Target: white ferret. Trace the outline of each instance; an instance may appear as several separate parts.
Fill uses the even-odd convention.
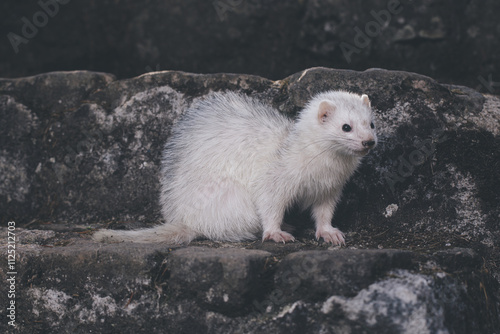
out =
[[[334,244],[344,244],[344,234],[330,224],[344,185],[359,165],[361,159],[378,143],[370,103],[368,96],[339,91],[328,91],[315,96],[300,113],[295,121],[253,98],[235,93],[215,93],[191,107],[173,128],[172,135],[165,148],[162,164],[160,202],[165,223],[152,228],[132,231],[102,230],[94,234],[95,240],[143,242],[187,243],[199,237],[222,241],[239,241],[255,239],[262,232],[262,240],[273,240],[277,242],[293,241],[295,237],[281,229],[285,211],[296,203],[304,209],[311,208],[316,227],[316,238]]]

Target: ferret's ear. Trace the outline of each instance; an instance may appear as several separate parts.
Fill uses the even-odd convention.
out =
[[[369,98],[366,94],[364,94],[361,96],[362,102],[363,104],[369,107],[371,107],[371,104]]]
[[[334,105],[329,101],[325,100],[320,103],[318,113],[318,119],[320,123],[324,123],[332,116],[336,109],[336,106]]]

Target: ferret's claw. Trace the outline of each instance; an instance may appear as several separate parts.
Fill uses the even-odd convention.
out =
[[[281,243],[279,242],[285,243],[289,241],[293,242],[295,239],[291,234],[280,230],[272,232],[264,232],[263,237],[263,241],[268,240],[272,240],[276,242]]]
[[[345,246],[345,237],[343,233],[339,230],[336,228],[330,226],[325,228],[319,229],[316,232],[316,238],[319,242],[320,238],[324,238],[324,241],[332,244],[335,245]]]

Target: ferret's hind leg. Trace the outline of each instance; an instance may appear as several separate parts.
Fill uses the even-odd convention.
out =
[[[209,239],[216,240],[236,242],[246,240],[253,240],[260,231],[260,226],[258,216],[250,195],[245,187],[238,182],[228,177],[227,178],[211,179],[210,181],[204,180],[203,184],[198,184],[197,193],[191,196],[190,200],[193,205],[190,211],[193,215],[188,218],[190,221],[189,225],[194,229]]]

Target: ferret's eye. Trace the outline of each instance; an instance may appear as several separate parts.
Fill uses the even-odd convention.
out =
[[[350,132],[352,129],[350,125],[346,124],[345,123],[342,127],[342,130],[345,132]]]
[[[370,124],[370,128],[373,129],[375,128],[374,124],[372,121]]]

